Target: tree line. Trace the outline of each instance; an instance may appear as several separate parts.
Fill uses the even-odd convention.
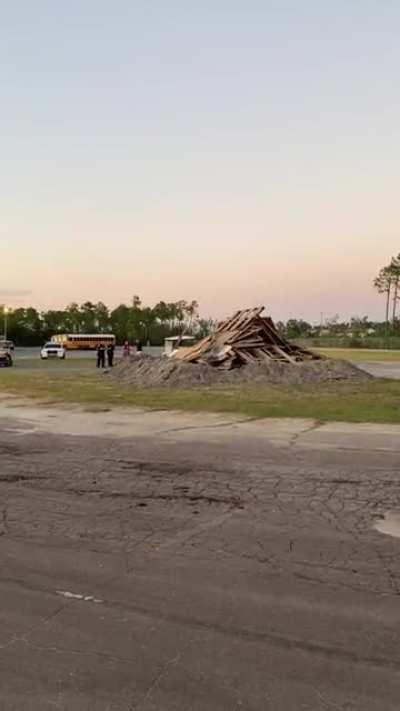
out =
[[[188,301],[167,302],[161,301],[152,307],[143,305],[139,296],[134,296],[130,305],[122,304],[111,310],[102,301],[95,303],[88,301],[81,304],[71,303],[65,309],[40,311],[32,307],[14,309],[9,312],[7,318],[7,336],[20,346],[35,346],[40,345],[57,333],[114,333],[118,343],[123,343],[126,339],[132,342],[138,340],[145,344],[162,345],[166,336],[188,334],[195,334],[201,337],[208,334],[213,321],[199,318],[197,300]],[[4,327],[0,320],[0,335]],[[3,310],[0,306],[0,318]]]
[[[338,314],[326,319],[318,325],[312,324],[302,319],[290,319],[286,322],[279,321],[276,325],[280,334],[290,340],[295,340],[300,339],[312,341],[321,341],[333,339],[340,341],[344,341],[343,345],[355,347],[364,345],[367,340],[380,339],[384,339],[387,335],[386,321],[373,321],[366,316],[362,317],[353,317],[348,320],[341,320]],[[400,322],[397,318],[395,322],[392,326],[390,335],[400,337]]]
[[[400,252],[396,257],[392,257],[389,264],[381,268],[378,275],[374,280],[373,284],[378,293],[385,296],[385,322],[388,327],[390,321],[394,326],[396,323],[398,306],[400,299]]]
[[[162,345],[166,336],[188,334],[201,338],[209,334],[217,322],[199,317],[199,302],[182,300],[171,302],[160,301],[153,307],[144,305],[139,296],[135,295],[130,304],[122,304],[111,310],[102,301],[96,302],[86,301],[80,305],[74,302],[63,309],[54,309],[39,311],[33,307],[19,308],[9,311],[7,318],[7,335],[19,346],[38,346],[57,333],[115,333],[119,345],[127,339],[131,342],[138,340],[145,344]],[[400,344],[400,320],[397,315],[400,298],[400,254],[380,270],[373,283],[376,290],[385,297],[385,320],[381,322],[372,321],[366,316],[343,321],[336,315],[317,325],[312,324],[302,319],[290,319],[286,322],[278,321],[277,327],[282,336],[293,340],[300,339],[324,346],[324,340],[335,339],[338,345],[363,346],[370,340],[372,346],[375,338],[377,347],[381,347],[382,340],[391,337]],[[0,337],[3,331],[1,317],[4,309],[0,304]]]

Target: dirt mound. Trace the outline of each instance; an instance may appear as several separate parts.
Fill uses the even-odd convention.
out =
[[[155,357],[144,355],[132,356],[118,363],[109,376],[114,381],[142,388],[155,387],[191,388],[201,386],[208,386],[244,384],[277,384],[292,385],[345,380],[364,381],[373,377],[346,361],[327,359],[294,364],[271,361],[263,361],[246,365],[229,371],[221,370],[204,363],[193,364],[166,357]]]

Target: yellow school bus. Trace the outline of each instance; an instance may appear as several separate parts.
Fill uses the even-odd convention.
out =
[[[101,343],[107,346],[111,344],[115,346],[116,344],[116,337],[112,334],[56,334],[51,337],[51,341],[62,345],[67,350],[95,350],[98,346]]]

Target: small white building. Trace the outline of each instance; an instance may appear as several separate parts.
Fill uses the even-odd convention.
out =
[[[164,354],[168,356],[172,355],[173,352],[176,351],[179,346],[185,347],[189,347],[193,345],[196,339],[193,336],[185,335],[183,336],[173,336],[165,338],[164,343]]]

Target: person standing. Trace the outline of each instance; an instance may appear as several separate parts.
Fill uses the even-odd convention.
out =
[[[123,348],[123,357],[128,357],[130,354],[130,347],[129,342],[127,339],[124,343]]]
[[[105,345],[102,343],[100,343],[97,348],[97,368],[104,368],[105,366]]]
[[[136,353],[138,354],[142,354],[143,350],[142,344],[140,340],[138,339],[136,342]]]
[[[114,345],[115,344],[111,343],[107,346],[107,359],[108,367],[111,368],[113,367],[114,351]]]

